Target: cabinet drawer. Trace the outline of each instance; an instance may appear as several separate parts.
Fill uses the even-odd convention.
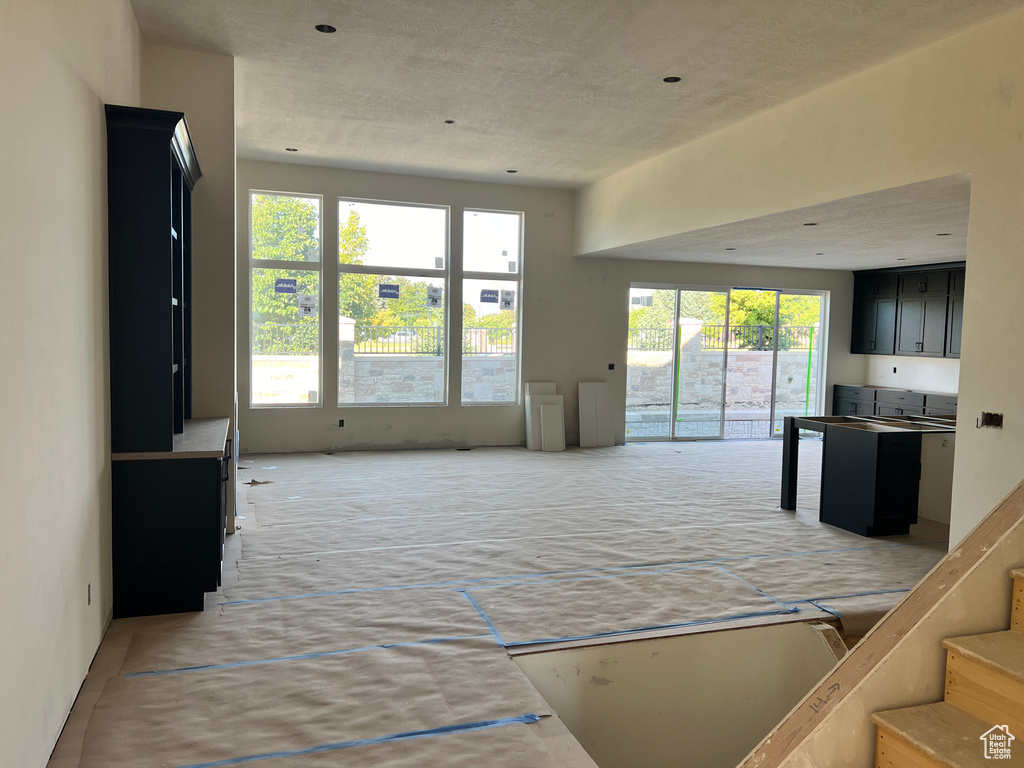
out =
[[[844,385],[835,385],[834,390],[834,398],[838,399],[855,400],[873,402],[876,398],[876,390],[873,388]]]
[[[929,394],[925,396],[925,406],[930,409],[934,408],[947,410],[956,411],[958,399],[957,395],[941,395]]]
[[[907,406],[923,408],[925,404],[925,398],[924,394],[902,390],[891,390],[879,389],[876,393],[876,402],[902,406]]]
[[[842,398],[835,398],[833,402],[833,415],[840,416],[873,416],[875,409],[873,401],[865,401],[853,400]]]
[[[889,404],[878,404],[876,407],[876,416],[894,416],[925,415],[925,408],[921,406],[916,406]]]

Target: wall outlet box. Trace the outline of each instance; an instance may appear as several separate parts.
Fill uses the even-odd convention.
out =
[[[977,428],[985,427],[1001,429],[1003,426],[1003,414],[997,413],[982,412],[981,416],[977,422]]]

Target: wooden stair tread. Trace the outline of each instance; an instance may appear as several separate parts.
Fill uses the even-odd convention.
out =
[[[927,755],[954,768],[973,768],[993,764],[984,755],[984,745],[980,737],[990,729],[991,725],[946,702],[934,703],[874,713],[871,718],[879,727],[886,728],[908,742]]]
[[[992,666],[1012,677],[1024,681],[1024,633],[1008,630],[978,635],[950,638],[943,641],[943,646],[947,649]]]

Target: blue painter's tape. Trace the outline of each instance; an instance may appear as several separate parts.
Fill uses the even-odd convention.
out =
[[[843,615],[838,611],[819,604],[816,600],[809,600],[808,603],[822,611],[830,614],[841,620]]]
[[[465,590],[453,590],[461,593],[474,609],[487,626],[492,636],[499,646],[506,646],[497,629],[490,618],[484,610],[472,596]]]
[[[765,591],[743,578],[734,573],[720,564],[716,564],[715,567],[735,579],[754,590],[771,602],[782,608],[788,608],[788,606]]]
[[[260,665],[271,663],[331,657],[373,650],[383,650],[404,647],[435,644],[487,637],[487,635],[434,638],[425,640],[402,643],[394,643],[346,649],[253,660],[216,664],[202,665],[186,667],[130,673],[126,673],[124,677],[129,678],[159,676],[190,672],[215,670]]]
[[[539,721],[540,717],[530,712],[521,716],[501,719],[458,724],[432,729],[399,733],[379,737],[328,744],[304,749],[252,755],[198,764],[190,764],[179,768],[221,768],[225,766],[232,766],[269,759],[294,757],[336,751],[354,747],[368,746],[424,738],[491,729],[516,724],[531,724]]]

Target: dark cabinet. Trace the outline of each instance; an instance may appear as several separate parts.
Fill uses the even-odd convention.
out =
[[[202,610],[205,592],[216,590],[220,580],[227,497],[228,418],[191,420],[191,190],[201,174],[183,113],[107,105],[107,154],[112,493],[112,546],[115,617]]]
[[[191,256],[190,217],[190,192],[201,174],[182,113],[107,105],[107,155],[111,432],[112,452],[171,451],[173,435],[181,433],[190,410],[186,372],[190,355],[190,310],[187,290]]]
[[[948,301],[947,316],[947,334],[945,352],[945,357],[960,358],[964,302],[963,296],[951,296]]]
[[[907,271],[886,270],[855,272],[854,277],[854,293],[851,338],[851,353],[858,354],[902,355],[920,357],[959,357],[965,269],[960,267],[946,269],[920,268]]]
[[[946,343],[947,296],[935,296],[919,298],[898,299],[898,311],[895,355],[942,357],[945,353]]]
[[[141,454],[118,454],[112,464],[112,546],[114,618],[204,610],[205,593],[215,591],[220,585],[225,533],[229,448],[226,438],[228,419],[187,421],[175,451],[163,455]],[[201,440],[206,446],[194,445]]]
[[[909,533],[909,526],[917,522],[920,477],[921,434],[875,424],[827,426],[823,450],[820,518],[822,522],[865,536],[880,536]]]
[[[898,292],[899,296],[914,295],[947,295],[949,287],[949,270],[939,270],[937,271],[921,271],[906,273],[898,275]]]
[[[833,391],[833,407],[832,414],[838,416],[873,416],[938,415],[955,415],[957,410],[957,394],[928,393],[899,389],[876,388],[853,385],[835,385]]]
[[[892,355],[895,349],[895,335],[897,312],[897,301],[895,297],[878,298],[869,295],[856,299],[854,311],[851,352],[857,354],[875,354]]]
[[[847,385],[835,385],[833,401],[833,415],[860,416],[874,416],[876,391],[874,388],[859,387]]]

